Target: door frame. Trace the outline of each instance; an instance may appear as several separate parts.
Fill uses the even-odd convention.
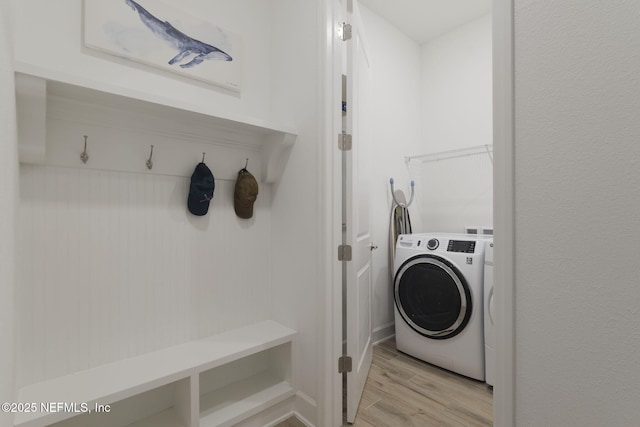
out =
[[[324,290],[323,309],[319,314],[318,343],[320,351],[320,372],[318,372],[318,426],[341,426],[343,418],[342,383],[342,375],[338,371],[338,360],[342,355],[343,337],[342,304],[342,262],[338,261],[337,248],[342,242],[342,157],[338,147],[337,138],[342,126],[341,114],[336,106],[342,97],[342,89],[341,68],[342,52],[339,45],[338,34],[341,12],[339,0],[320,0],[318,4],[319,28],[324,30],[324,40],[320,40],[320,61],[321,67],[318,99],[322,100],[319,128],[322,132],[319,146],[319,158],[321,162],[320,178],[324,228],[326,232],[323,236],[324,255],[322,268],[327,281]]]
[[[514,0],[493,0],[492,17],[493,37],[493,120],[494,142],[494,252],[494,279],[498,286],[494,289],[496,313],[496,377],[494,389],[494,425],[499,427],[515,425],[515,257],[515,180],[514,21]],[[342,298],[341,265],[337,260],[336,251],[341,241],[341,212],[340,187],[335,176],[341,167],[334,126],[337,109],[334,103],[342,98],[335,76],[340,75],[340,50],[337,45],[337,33],[340,14],[339,0],[319,0],[319,24],[325,31],[320,51],[322,68],[319,87],[322,110],[320,127],[322,133],[319,151],[322,164],[321,191],[324,204],[323,220],[327,231],[324,235],[325,256],[322,265],[327,279],[323,309],[320,315],[320,330],[318,342],[322,350],[318,386],[318,426],[340,426],[342,422],[342,377],[337,371],[337,361],[342,353]]]
[[[496,358],[496,375],[494,387],[494,425],[500,427],[516,426],[515,409],[516,376],[515,367],[515,237],[515,146],[514,33],[514,0],[493,0],[492,16],[493,70],[493,127],[494,149],[494,272],[494,292],[496,315],[495,340]]]

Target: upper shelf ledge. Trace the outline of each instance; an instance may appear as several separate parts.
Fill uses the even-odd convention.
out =
[[[163,129],[152,129],[156,132],[164,130],[173,138],[179,140],[183,137],[191,142],[223,146],[218,159],[221,179],[233,180],[238,169],[236,159],[228,159],[229,148],[238,150],[237,157],[251,157],[251,152],[258,151],[260,156],[259,168],[252,160],[253,170],[259,169],[260,180],[268,183],[277,181],[282,174],[289,153],[297,136],[297,132],[289,127],[250,117],[233,115],[180,100],[166,98],[157,94],[137,91],[30,65],[19,62],[16,66],[16,92],[18,116],[18,133],[20,161],[24,163],[44,163],[65,166],[80,166],[75,159],[61,162],[57,153],[50,153],[46,151],[64,150],[56,146],[56,135],[51,135],[47,125],[47,117],[60,118],[61,114],[73,114],[75,122],[84,121],[96,125],[96,118],[107,116],[104,120],[115,126],[126,114],[147,119],[149,121],[138,121],[137,128],[131,127],[132,131],[139,132],[141,126],[160,125]],[[174,165],[171,170],[156,172],[188,177],[193,169],[191,158],[184,159],[183,165],[174,157]],[[94,163],[88,167],[138,172],[132,168],[122,165],[111,167]],[[126,132],[129,128],[120,126],[117,130]],[[206,159],[214,159],[216,154],[208,155]],[[56,107],[56,112],[48,110]],[[231,162],[233,166],[224,165]]]

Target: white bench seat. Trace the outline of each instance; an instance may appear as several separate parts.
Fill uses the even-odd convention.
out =
[[[292,341],[296,332],[273,321],[264,321],[252,325],[229,331],[203,339],[189,342],[172,347],[26,386],[19,391],[17,402],[38,404],[37,412],[16,414],[14,421],[16,427],[37,427],[44,426],[79,415],[72,412],[41,412],[39,407],[42,402],[86,403],[90,409],[96,404],[107,405],[192,376],[254,354]],[[217,395],[225,394],[239,400],[232,405],[216,403],[216,393],[202,397],[203,403],[208,400],[203,417],[213,418],[216,422],[206,425],[222,425],[226,419],[241,419],[237,411],[250,413],[294,394],[287,378],[266,378],[270,376],[258,375],[253,378],[244,378],[224,391],[218,391]],[[259,402],[250,408],[243,407],[242,399]],[[145,421],[132,424],[143,426]],[[200,400],[200,395],[191,398]],[[263,397],[256,400],[256,395]]]

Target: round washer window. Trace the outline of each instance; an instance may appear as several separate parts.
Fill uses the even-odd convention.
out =
[[[460,333],[468,323],[472,310],[471,294],[465,279],[453,265],[444,259],[431,255],[419,255],[406,261],[397,272],[394,283],[394,296],[396,305],[403,319],[415,330],[422,335],[435,339],[443,339],[450,338]]]

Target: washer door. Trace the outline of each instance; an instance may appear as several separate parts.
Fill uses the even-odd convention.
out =
[[[472,312],[471,292],[465,279],[455,266],[446,260],[435,255],[423,254],[411,258],[404,262],[397,272],[394,281],[394,297],[397,308],[405,322],[418,333],[432,339],[444,339],[451,338],[463,331],[469,320]]]

